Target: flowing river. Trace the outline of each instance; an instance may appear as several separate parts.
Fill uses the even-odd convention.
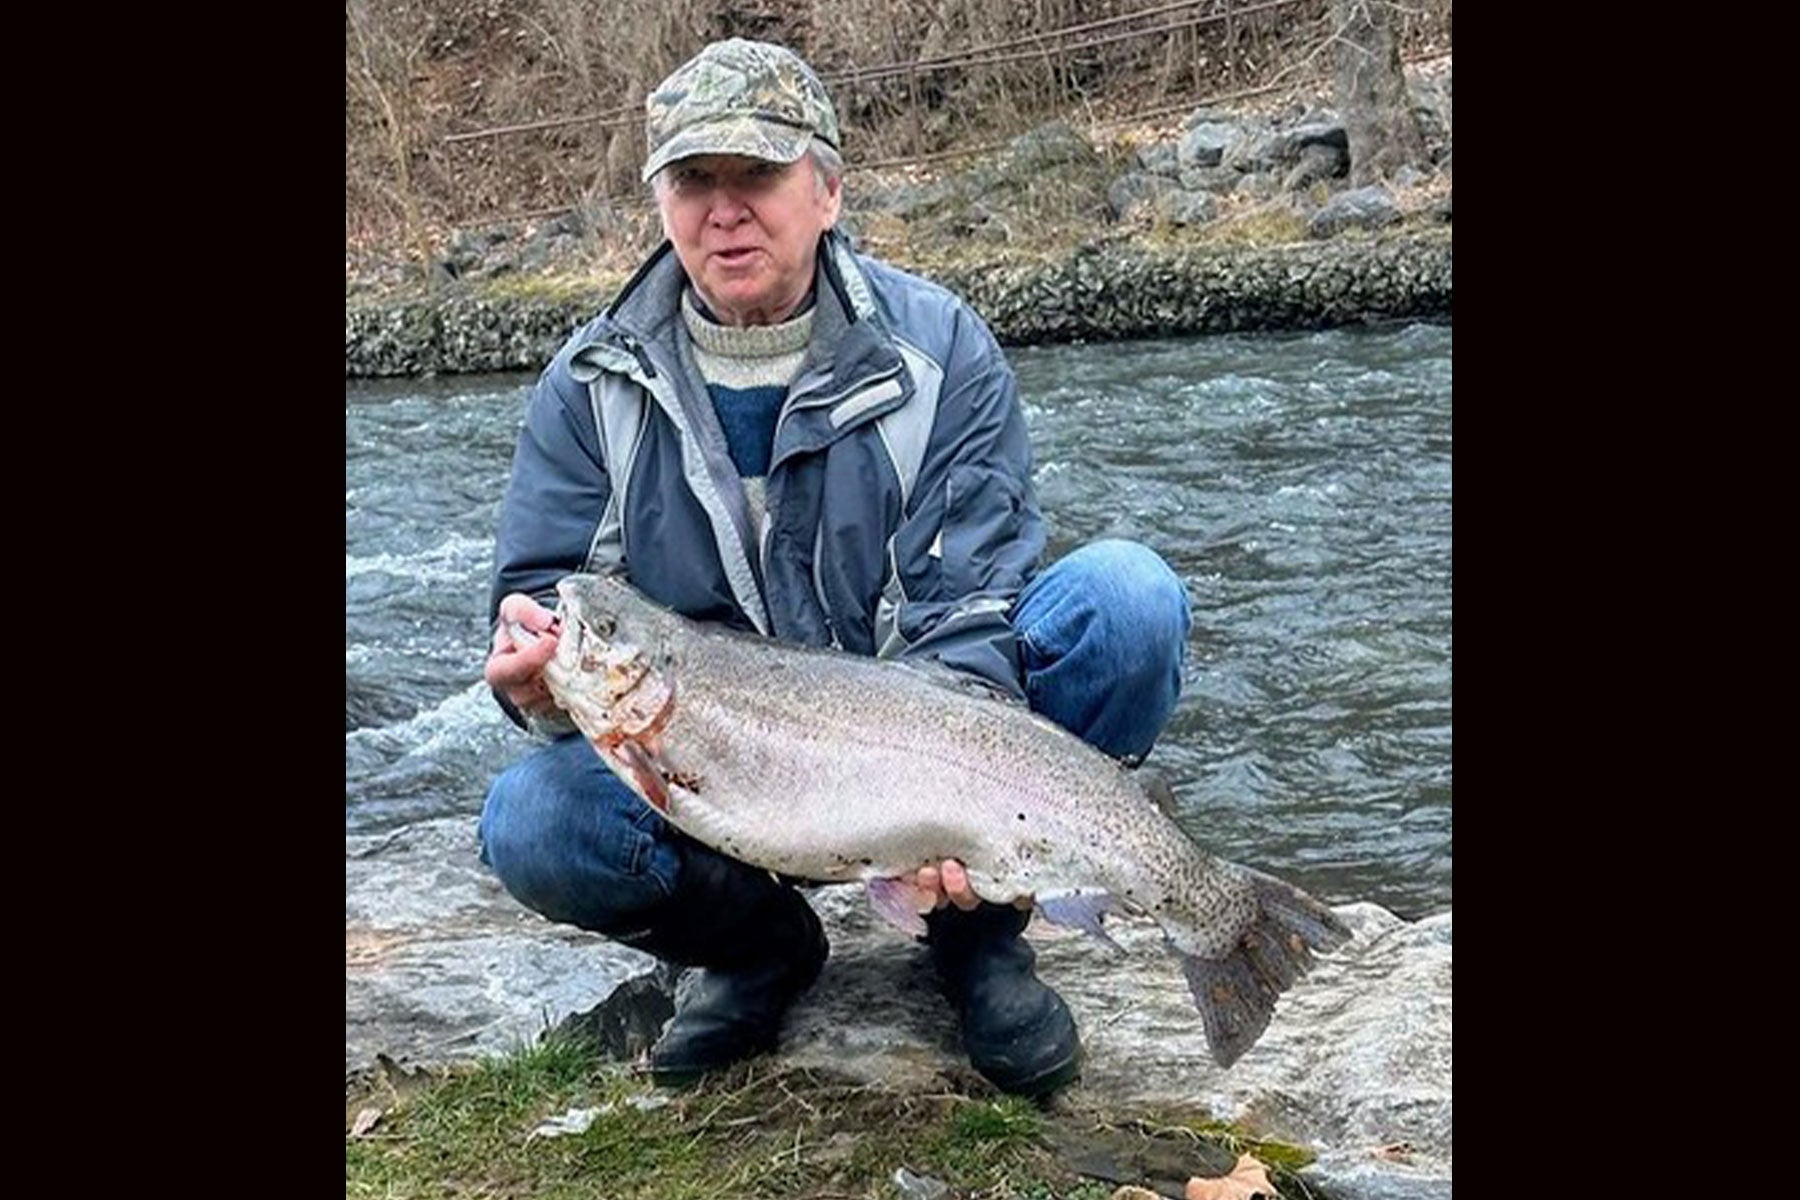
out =
[[[1036,454],[1035,481],[1056,556],[1095,537],[1126,536],[1156,548],[1186,582],[1195,610],[1180,706],[1149,761],[1170,779],[1184,828],[1213,853],[1276,873],[1330,901],[1372,900],[1412,919],[1451,907],[1451,327],[1417,325],[1010,350]],[[531,375],[350,382],[346,410],[346,831],[367,834],[432,816],[478,815],[489,778],[531,743],[502,716],[481,680],[492,534]]]

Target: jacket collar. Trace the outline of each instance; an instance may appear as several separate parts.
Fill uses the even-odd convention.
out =
[[[774,456],[777,460],[799,450],[812,449],[903,404],[913,389],[912,378],[875,302],[873,290],[845,234],[834,228],[821,236],[815,263],[816,309],[811,347],[797,377],[790,406],[809,411],[809,418],[792,428],[784,420]],[[584,352],[599,347],[625,351],[644,364],[646,346],[653,347],[664,364],[680,363],[679,339],[686,337],[679,314],[680,298],[689,281],[671,242],[665,240],[620,291],[572,355],[582,375],[596,369],[605,353],[587,356]]]

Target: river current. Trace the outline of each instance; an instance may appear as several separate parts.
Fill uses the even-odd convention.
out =
[[[1050,530],[1052,558],[1096,537],[1132,537],[1160,552],[1186,582],[1194,609],[1181,704],[1149,761],[1169,778],[1185,829],[1211,852],[1282,875],[1332,903],[1370,899],[1412,919],[1451,907],[1451,327],[1412,323],[1382,328],[1025,348],[1010,351],[1035,449],[1035,487]],[[531,743],[502,717],[481,681],[493,530],[531,375],[349,382],[346,409],[346,831],[367,834],[433,816],[478,815],[488,779]]]

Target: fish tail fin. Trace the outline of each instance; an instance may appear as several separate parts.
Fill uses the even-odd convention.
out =
[[[1322,903],[1286,882],[1247,868],[1238,868],[1251,884],[1257,907],[1256,918],[1227,955],[1215,960],[1177,952],[1191,992],[1198,1007],[1214,1060],[1222,1067],[1230,1067],[1260,1036],[1270,1022],[1275,1002],[1312,965],[1314,953],[1327,953],[1349,940],[1350,930]]]

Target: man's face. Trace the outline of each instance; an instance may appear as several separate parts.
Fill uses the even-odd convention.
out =
[[[772,324],[787,318],[806,296],[812,284],[818,238],[837,221],[842,189],[836,180],[821,190],[816,184],[811,154],[787,165],[737,155],[704,155],[679,160],[665,168],[657,192],[664,230],[701,298],[720,320],[732,325]]]

